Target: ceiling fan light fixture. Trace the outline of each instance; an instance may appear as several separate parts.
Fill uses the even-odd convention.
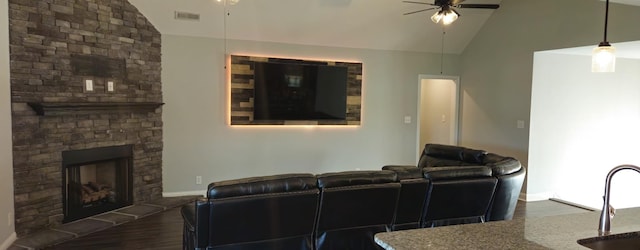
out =
[[[444,15],[442,19],[443,24],[446,25],[450,24],[456,20],[457,20],[458,16],[458,14],[454,12],[454,11],[450,9]]]
[[[592,56],[592,72],[615,72],[615,67],[616,57],[615,55],[616,49],[607,42],[602,42],[597,47],[593,49]]]
[[[440,14],[444,11],[440,10],[438,11],[431,16],[431,20],[435,23],[439,23],[442,18],[443,18],[443,14]]]
[[[442,8],[444,9],[438,11],[431,16],[431,20],[435,23],[439,23],[441,20],[445,26],[446,25],[450,24],[456,20],[457,20],[458,16],[459,16],[456,12],[449,8]]]

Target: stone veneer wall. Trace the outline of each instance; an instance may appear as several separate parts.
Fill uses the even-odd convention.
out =
[[[134,144],[134,203],[160,198],[162,193],[162,112],[160,108],[150,111],[136,111],[118,108],[104,111],[69,111],[38,116],[26,103],[122,103],[161,102],[161,35],[146,18],[126,0],[9,0],[10,44],[10,67],[13,131],[13,143],[16,233],[21,236],[49,226],[61,223],[63,215],[61,151],[130,144]],[[84,91],[84,79],[94,79],[94,91]],[[115,81],[115,92],[106,92],[105,80]]]

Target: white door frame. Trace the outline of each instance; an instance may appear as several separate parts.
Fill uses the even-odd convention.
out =
[[[424,145],[420,145],[420,126],[421,128],[420,119],[420,115],[422,111],[421,103],[422,97],[422,80],[452,80],[455,85],[455,90],[454,95],[452,99],[452,108],[453,118],[451,122],[452,125],[450,131],[451,145],[459,145],[459,136],[460,100],[460,76],[436,75],[432,75],[420,74],[418,81],[417,118],[417,132],[416,145],[417,159],[419,159],[423,149]]]

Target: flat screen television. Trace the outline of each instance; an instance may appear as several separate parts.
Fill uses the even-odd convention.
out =
[[[254,62],[254,109],[253,120],[346,120],[347,74],[347,66],[333,66],[314,64],[306,62],[295,63],[269,62]]]

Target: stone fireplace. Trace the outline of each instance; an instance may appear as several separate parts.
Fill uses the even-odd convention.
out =
[[[162,133],[161,46],[160,34],[144,16],[126,0],[9,0],[10,71],[13,136],[15,228],[19,237],[46,228],[109,209],[162,198]],[[80,153],[86,153],[96,159],[83,158]],[[127,155],[109,155],[126,151]]]
[[[63,193],[63,209],[64,215],[63,222],[68,222],[120,208],[132,204],[132,169],[133,165],[132,156],[132,145],[104,147],[81,150],[62,151],[63,177],[62,181]]]

